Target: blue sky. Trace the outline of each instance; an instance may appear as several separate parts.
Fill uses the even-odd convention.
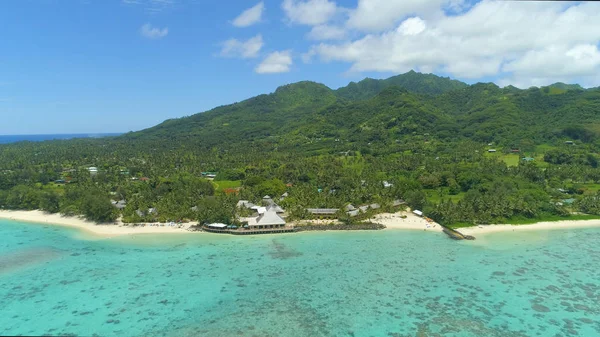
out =
[[[383,78],[412,69],[460,79],[468,82],[493,81],[501,85],[513,84],[522,87],[558,82],[579,82],[586,86],[600,85],[600,51],[600,10],[597,4],[530,4],[487,1],[472,3],[456,0],[345,0],[273,0],[255,1],[227,0],[96,0],[11,0],[0,2],[0,42],[0,134],[81,133],[122,132],[150,127],[168,118],[185,116],[273,91],[280,85],[303,80],[312,80],[336,88],[366,77]],[[565,29],[570,19],[578,22],[577,28]]]

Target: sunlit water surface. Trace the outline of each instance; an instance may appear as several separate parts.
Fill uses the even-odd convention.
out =
[[[583,229],[564,231],[495,234],[474,242],[455,242],[438,233],[401,231],[304,233],[273,236],[239,237],[204,234],[148,236],[88,240],[74,230],[0,220],[0,335],[201,336],[600,336],[600,229]]]

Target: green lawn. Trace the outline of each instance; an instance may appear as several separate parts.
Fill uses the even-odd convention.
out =
[[[464,192],[461,192],[455,195],[448,195],[446,190],[445,192],[444,190],[444,195],[440,196],[438,191],[436,190],[426,190],[425,192],[427,196],[427,200],[432,203],[436,204],[440,202],[441,202],[442,199],[447,200],[449,199],[455,203],[463,199],[465,194]]]
[[[242,183],[240,180],[236,180],[238,181],[213,181],[213,184],[215,188],[216,189],[214,190],[221,191],[228,188],[236,188],[241,187]]]
[[[582,188],[586,191],[583,193],[587,195],[591,194],[594,194],[600,191],[600,184],[591,183],[587,183],[585,184],[571,184],[567,187],[572,187],[575,185],[578,187]]]
[[[522,156],[520,153],[512,154],[514,153],[507,154],[499,152],[492,153],[488,152],[487,151],[484,155],[489,158],[496,158],[501,160],[505,162],[507,166],[518,166],[520,160]]]
[[[521,158],[520,154],[501,154],[500,159],[504,161],[505,162],[507,166],[518,166]]]

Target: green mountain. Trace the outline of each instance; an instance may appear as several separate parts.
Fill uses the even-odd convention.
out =
[[[598,138],[600,127],[600,90],[566,90],[555,86],[522,90],[512,87],[501,88],[491,83],[468,84],[429,74],[411,72],[384,80],[367,79],[336,90],[314,82],[300,82],[280,87],[274,93],[258,96],[238,103],[220,107],[188,117],[170,120],[148,129],[124,135],[125,139],[150,140],[178,140],[204,148],[235,148],[241,145],[261,147],[267,143],[277,148],[298,151],[303,149],[337,151],[337,145],[327,141],[343,140],[348,148],[358,149],[368,143],[378,142],[381,148],[394,143],[410,141],[410,137],[427,134],[430,138],[445,141],[469,140],[484,143],[493,142],[513,147],[534,146],[550,141],[558,137],[580,139],[590,142]],[[320,139],[316,145],[314,139]]]
[[[383,80],[378,80],[367,78],[357,83],[351,82],[348,86],[336,89],[336,96],[350,100],[361,100],[371,98],[386,88],[392,86],[397,86],[402,87],[413,93],[436,95],[450,91],[467,87],[468,85],[462,82],[448,78],[440,77],[433,74],[423,74],[412,71]]]
[[[565,90],[585,90],[583,87],[578,84],[566,84],[561,82],[557,82],[555,83],[550,85],[549,87],[554,88]]]

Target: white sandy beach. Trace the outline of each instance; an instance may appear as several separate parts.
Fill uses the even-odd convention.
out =
[[[542,222],[531,224],[517,225],[503,224],[487,225],[459,228],[458,231],[465,235],[482,236],[493,233],[523,231],[543,231],[561,229],[587,228],[600,227],[600,219],[594,220],[574,220]],[[443,229],[440,225],[434,222],[429,223],[424,219],[413,214],[409,211],[394,213],[385,213],[375,216],[371,221],[385,225],[389,229],[405,229],[435,231],[442,231]],[[401,218],[403,214],[407,218]]]
[[[166,224],[159,226],[155,224],[142,224],[145,226],[131,226],[118,221],[113,224],[98,224],[76,217],[66,217],[59,214],[49,214],[38,210],[34,211],[20,211],[0,210],[0,219],[4,219],[49,225],[55,225],[79,229],[99,237],[112,237],[128,235],[147,234],[192,233],[202,233],[204,232],[188,231],[189,227],[197,224],[194,222],[186,223],[179,226],[170,226]],[[472,227],[460,228],[460,232],[466,235],[480,236],[493,233],[523,231],[539,231],[560,229],[600,227],[600,219],[595,220],[560,221],[550,222],[542,222],[525,225],[509,225],[505,224],[476,226]],[[374,216],[370,221],[385,225],[387,230],[396,230],[400,229],[409,230],[442,231],[442,227],[434,222],[428,222],[423,218],[415,215],[408,211],[394,213],[384,213]],[[335,222],[330,220],[312,220],[317,223]]]
[[[158,226],[147,224],[135,227],[126,225],[121,222],[117,222],[113,224],[98,224],[76,217],[66,217],[59,214],[49,214],[38,210],[34,211],[18,211],[0,210],[0,219],[4,219],[34,223],[51,225],[55,225],[67,227],[76,228],[101,237],[111,237],[127,235],[140,234],[179,233],[192,233],[187,229],[196,223],[186,223],[179,226],[169,226],[165,224]],[[193,232],[197,234],[202,232]]]
[[[475,236],[501,232],[531,231],[542,230],[572,229],[577,228],[585,228],[600,227],[600,219],[595,220],[586,220],[564,221],[541,222],[532,224],[516,225],[505,224],[489,225],[482,225],[473,227],[459,228],[458,230],[463,234]]]
[[[405,229],[414,230],[437,231],[442,231],[442,227],[438,224],[434,222],[429,222],[423,218],[415,215],[408,211],[402,211],[404,212],[392,213],[385,213],[379,214],[375,216],[371,219],[372,222],[382,224],[386,226],[386,229]],[[406,216],[406,218],[402,218],[402,216]]]

